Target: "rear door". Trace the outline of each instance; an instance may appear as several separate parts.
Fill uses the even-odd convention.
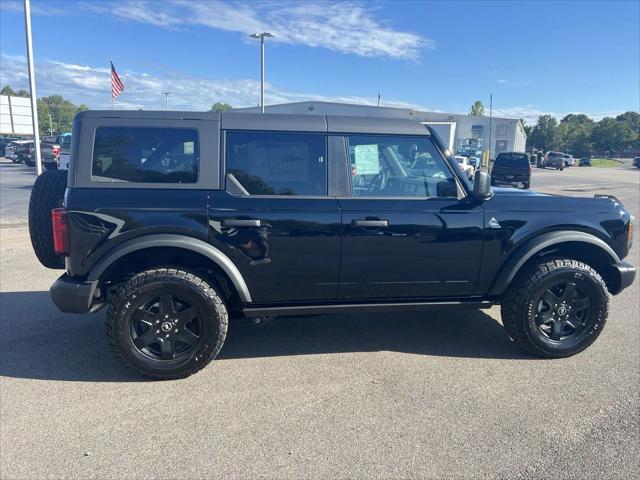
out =
[[[459,187],[451,169],[429,137],[409,137],[386,135],[351,135],[346,137],[349,168],[350,196],[341,199],[343,234],[339,299],[349,300],[457,297],[472,294],[476,283],[482,253],[483,213],[481,204],[459,199]]]
[[[327,137],[326,133],[310,132],[232,130],[224,132],[225,165],[223,190],[212,192],[209,204],[210,241],[229,256],[243,275],[255,303],[287,303],[299,301],[330,300],[336,298],[339,278],[340,246],[340,215],[337,199],[328,197]]]

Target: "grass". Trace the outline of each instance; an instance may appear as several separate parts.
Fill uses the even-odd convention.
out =
[[[591,165],[592,167],[601,168],[611,168],[620,166],[623,163],[619,161],[614,159],[596,158],[592,158],[591,161]]]

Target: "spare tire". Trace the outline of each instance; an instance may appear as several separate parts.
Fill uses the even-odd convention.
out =
[[[31,191],[28,214],[30,239],[35,253],[42,266],[53,269],[61,269],[65,267],[64,257],[56,254],[54,250],[51,214],[52,209],[62,206],[65,191],[67,183],[67,171],[56,170],[44,171],[36,180]]]

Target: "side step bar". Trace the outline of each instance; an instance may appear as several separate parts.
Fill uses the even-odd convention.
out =
[[[244,315],[250,318],[261,317],[290,316],[314,315],[335,314],[344,314],[366,312],[392,312],[409,311],[432,310],[444,308],[473,309],[491,308],[495,302],[487,301],[433,301],[431,302],[382,303],[340,304],[281,306],[248,307],[243,309]]]

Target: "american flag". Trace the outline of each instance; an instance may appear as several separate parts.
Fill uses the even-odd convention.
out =
[[[124,85],[119,76],[112,62],[111,63],[111,72],[112,94],[112,98],[114,99],[118,97],[125,89]]]

